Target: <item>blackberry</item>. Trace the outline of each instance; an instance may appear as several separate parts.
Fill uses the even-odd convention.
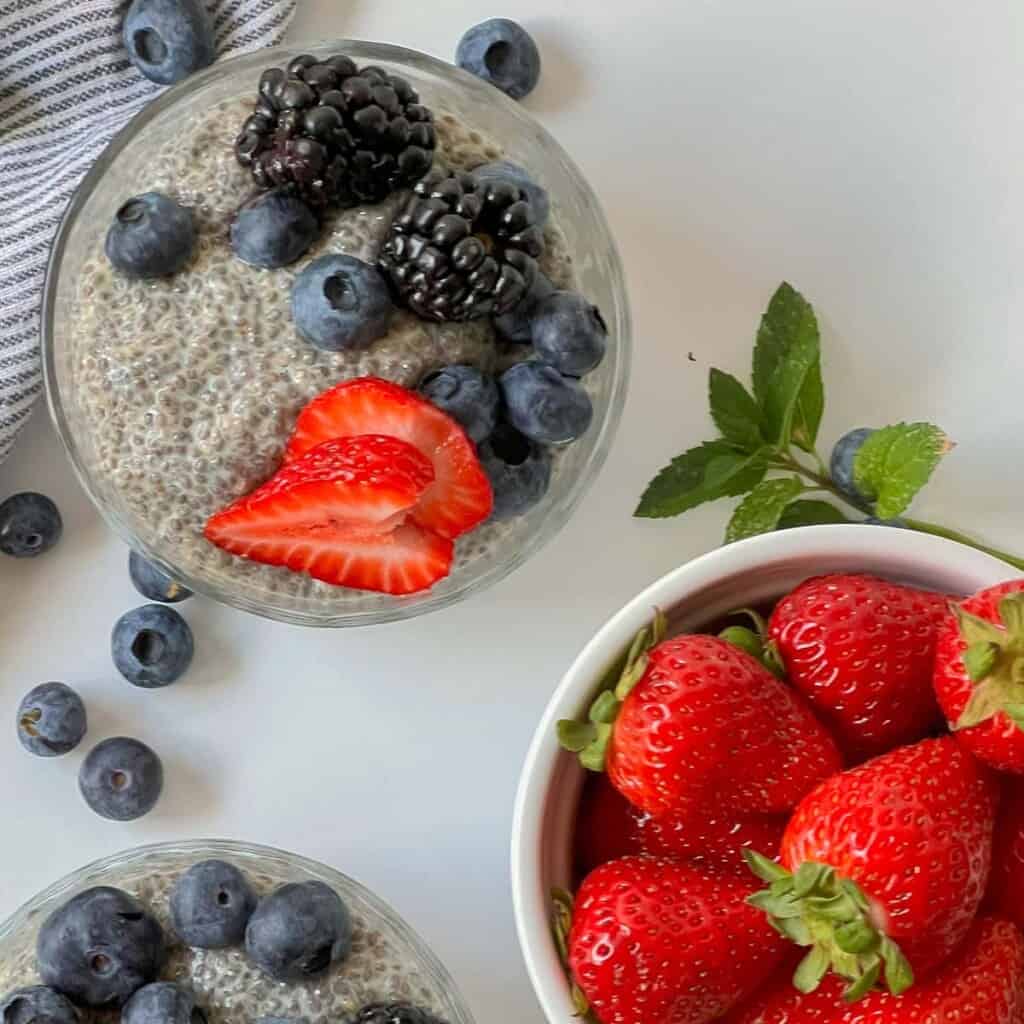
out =
[[[295,58],[285,69],[270,68],[260,76],[258,101],[234,143],[236,158],[249,169],[259,188],[289,187],[315,208],[378,202],[424,175],[431,168],[436,140],[432,112],[420,103],[418,95],[407,81],[376,66],[360,68],[347,56],[336,55],[320,61],[307,54]]]
[[[509,182],[485,181],[468,172],[447,173],[434,171],[414,186],[414,193],[393,222],[378,259],[402,302],[423,318],[439,321],[459,321],[507,313],[528,293],[537,273],[535,259],[543,250],[543,235],[535,220],[535,212],[521,188]]]

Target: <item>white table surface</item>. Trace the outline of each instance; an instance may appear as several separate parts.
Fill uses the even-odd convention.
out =
[[[392,41],[449,58],[463,29],[494,13],[516,17],[535,33],[546,61],[542,85],[525,104],[573,154],[602,198],[625,260],[635,314],[636,366],[622,427],[607,466],[573,521],[545,554],[472,603],[420,620],[362,631],[320,632],[274,625],[196,599],[181,607],[196,631],[197,658],[187,680],[164,693],[139,692],[116,677],[107,641],[115,617],[139,601],[125,573],[126,553],[78,489],[41,408],[0,473],[0,496],[27,487],[52,494],[65,514],[66,534],[58,550],[33,563],[6,559],[0,567],[0,917],[59,876],[96,857],[145,842],[214,834],[277,845],[332,863],[389,898],[447,962],[480,1021],[540,1021],[515,940],[507,877],[510,812],[521,761],[547,695],[579,648],[610,613],[655,577],[719,542],[727,508],[712,505],[674,522],[636,521],[630,514],[646,480],[666,459],[707,435],[705,388],[709,364],[746,375],[756,319],[776,284],[786,277],[813,299],[823,323],[828,404],[821,435],[826,444],[850,426],[931,417],[960,442],[918,507],[921,515],[969,527],[992,541],[1024,549],[1019,523],[1024,481],[1018,469],[1024,339],[1021,28],[1020,5],[988,0],[969,9],[954,0],[775,0],[632,0],[627,4],[513,0],[495,7],[475,2],[301,0],[293,38],[357,37]],[[49,763],[23,755],[8,719],[29,686],[52,678],[77,686],[90,705],[92,741],[117,733],[137,734],[163,753],[167,769],[166,796],[151,817],[121,827],[95,818],[77,798],[75,779],[82,752]]]

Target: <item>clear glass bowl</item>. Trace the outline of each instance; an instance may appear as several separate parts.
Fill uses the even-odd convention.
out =
[[[279,47],[224,61],[178,84],[149,105],[107,146],[70,201],[52,248],[43,300],[42,337],[46,391],[54,422],[82,484],[109,524],[130,544],[195,591],[250,612],[292,623],[327,626],[352,626],[401,619],[445,607],[496,582],[531,557],[561,529],[594,478],[608,453],[622,411],[630,362],[631,326],[621,263],[597,198],[567,154],[522,108],[489,85],[448,64],[419,53],[388,45],[345,40],[311,47]],[[196,572],[181,563],[172,545],[130,509],[112,481],[98,469],[92,427],[76,381],[71,325],[79,274],[87,255],[96,245],[152,151],[190,113],[228,99],[254,96],[259,73],[267,66],[281,66],[303,51],[321,55],[344,51],[361,64],[380,64],[410,80],[428,106],[445,108],[504,146],[506,158],[525,165],[549,190],[559,225],[566,235],[582,291],[600,307],[609,327],[609,353],[599,369],[586,378],[595,406],[595,420],[586,435],[561,454],[559,471],[545,500],[525,516],[509,525],[500,545],[457,561],[451,575],[425,594],[401,599],[336,588],[326,595],[321,587],[300,595],[279,593],[257,576],[208,567]]]
[[[319,980],[292,984],[271,982],[248,963],[243,950],[189,951],[174,945],[163,977],[178,980],[191,989],[216,1024],[247,1024],[264,1015],[307,1019],[312,1024],[337,1024],[353,1017],[360,1007],[371,1001],[407,1000],[431,1010],[449,1024],[473,1024],[473,1018],[449,973],[421,939],[388,905],[355,881],[326,866],[277,849],[221,840],[194,840],[145,846],[106,858],[73,873],[34,897],[0,926],[0,995],[20,985],[38,983],[34,954],[37,932],[51,912],[82,890],[100,885],[115,886],[138,896],[159,919],[170,936],[165,890],[183,871],[199,861],[215,857],[233,863],[245,871],[260,893],[285,883],[318,879],[337,891],[351,911],[356,926],[352,955]],[[382,963],[372,981],[362,981],[357,973],[370,961]]]

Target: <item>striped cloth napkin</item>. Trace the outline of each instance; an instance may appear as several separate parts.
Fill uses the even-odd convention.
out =
[[[121,23],[129,0],[0,0],[0,463],[5,459],[41,388],[39,345],[41,291],[49,247],[69,198],[93,161],[116,132],[163,88],[142,77],[129,62],[121,39]],[[281,41],[294,12],[296,0],[207,0],[215,31],[219,56],[272,44]]]

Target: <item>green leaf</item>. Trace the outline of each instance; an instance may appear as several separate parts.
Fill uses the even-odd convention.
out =
[[[594,725],[569,719],[562,719],[557,724],[557,734],[560,745],[567,750],[578,753],[588,746],[595,739],[597,734]]]
[[[725,540],[727,544],[745,538],[772,531],[777,525],[784,510],[803,489],[802,483],[794,478],[782,478],[760,482],[744,499],[736,509],[726,529]]]
[[[901,423],[877,430],[869,436],[854,457],[854,481],[859,491],[875,505],[876,515],[883,520],[895,518],[905,512],[917,492],[927,483],[940,460],[951,448],[950,439],[937,427],[927,423]]]
[[[850,521],[835,506],[826,501],[811,499],[798,499],[787,506],[779,520],[777,529],[786,529],[800,526],[845,523]]]
[[[876,955],[866,958],[866,965],[861,975],[843,990],[843,997],[846,1002],[851,1003],[858,1001],[876,986],[881,973],[881,962]]]
[[[763,451],[748,453],[739,452],[726,441],[707,442],[680,455],[660,471],[647,487],[635,513],[639,517],[658,518],[678,515],[708,501],[746,493],[763,478],[767,468],[767,454]]]
[[[594,701],[589,711],[589,719],[593,724],[613,724],[622,706],[611,691],[603,691]]]
[[[761,321],[753,355],[753,375],[754,395],[762,410],[762,427],[766,440],[784,448],[792,439],[805,450],[813,449],[824,405],[820,366],[820,343],[818,325],[811,305],[787,283],[783,283],[774,294]]]
[[[793,986],[803,993],[810,993],[817,989],[830,967],[830,959],[828,954],[823,948],[815,946],[806,955],[798,966],[793,976]]]
[[[748,867],[757,877],[766,882],[771,883],[777,881],[793,879],[791,873],[773,860],[758,852],[749,848],[743,848],[741,853]]]
[[[886,935],[881,938],[880,953],[885,965],[885,982],[890,991],[895,995],[900,995],[914,985],[914,976],[913,969],[898,945]]]
[[[962,659],[970,679],[974,682],[979,682],[991,673],[995,667],[1001,648],[997,643],[983,641],[967,648],[962,655]]]
[[[728,373],[712,368],[709,377],[709,399],[712,419],[724,438],[746,450],[755,450],[763,444],[760,424],[761,414],[759,406],[740,381]]]

